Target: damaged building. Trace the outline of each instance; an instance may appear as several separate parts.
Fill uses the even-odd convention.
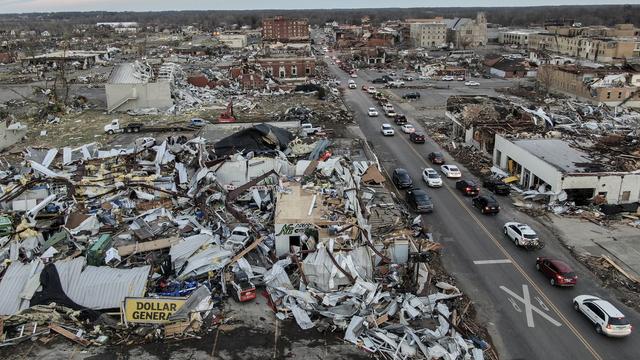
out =
[[[167,109],[173,105],[173,100],[171,96],[171,90],[175,68],[172,64],[165,64],[156,71],[149,64],[137,61],[133,63],[127,63],[118,65],[113,69],[105,86],[108,112],[132,110],[148,108]]]

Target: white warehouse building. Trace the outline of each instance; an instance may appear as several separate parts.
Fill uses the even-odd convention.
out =
[[[587,153],[571,147],[566,141],[556,139],[511,140],[496,134],[493,156],[494,165],[513,175],[518,177],[519,184],[526,189],[540,189],[543,184],[546,191],[551,191],[558,194],[563,191],[567,194],[568,200],[583,203],[597,196],[605,198],[609,204],[633,203],[640,201],[640,171],[634,172],[617,172],[603,171],[602,166],[590,159]]]

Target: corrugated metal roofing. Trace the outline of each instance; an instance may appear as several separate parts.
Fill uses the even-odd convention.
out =
[[[108,82],[110,84],[141,84],[147,82],[143,80],[143,79],[136,75],[136,71],[135,67],[133,63],[126,63],[115,66],[109,77]]]
[[[20,294],[24,291],[28,281],[32,274],[39,274],[43,268],[42,262],[36,261],[25,265],[17,260],[10,265],[0,283],[0,315],[12,315],[21,310],[29,307],[29,299],[22,299]]]

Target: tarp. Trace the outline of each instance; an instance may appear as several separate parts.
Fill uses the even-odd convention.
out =
[[[240,152],[248,153],[249,152],[269,152],[275,150],[283,151],[288,148],[288,144],[295,136],[287,130],[266,124],[259,124],[249,128],[241,130],[236,133],[222,139],[215,144],[214,148],[217,155],[231,155]]]

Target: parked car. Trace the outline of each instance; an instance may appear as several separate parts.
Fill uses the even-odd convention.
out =
[[[465,81],[465,86],[479,86],[480,84],[479,82],[473,81],[467,81],[466,83]]]
[[[361,88],[361,90],[366,91],[368,91],[369,87],[365,84],[363,84]]]
[[[433,212],[434,208],[433,202],[425,190],[418,188],[407,190],[407,201],[417,212],[424,213],[429,212]]]
[[[404,76],[402,79],[402,80],[407,81],[412,81],[415,79],[411,76]]]
[[[358,78],[358,74],[355,72],[353,72],[350,74],[351,78]]]
[[[480,188],[478,184],[475,182],[476,181],[463,179],[456,182],[456,189],[460,190],[464,195],[469,196],[476,196],[479,194]]]
[[[539,242],[539,238],[537,234],[529,225],[516,222],[508,222],[504,224],[503,229],[504,234],[518,246],[522,246],[525,247],[535,243]]]
[[[411,124],[405,124],[401,126],[401,128],[402,132],[408,134],[414,133],[416,131],[415,127]]]
[[[396,125],[403,125],[407,123],[407,118],[405,115],[401,114],[396,114],[395,118],[394,119]]]
[[[607,301],[591,295],[581,295],[573,298],[573,306],[575,310],[582,313],[595,325],[595,329],[597,333],[612,337],[624,337],[630,335],[632,331],[632,326],[622,313],[614,305]]]
[[[418,133],[414,132],[410,134],[409,139],[414,143],[421,144],[425,143],[426,139],[425,135],[421,133]]]
[[[577,276],[570,266],[560,260],[544,257],[538,257],[536,260],[536,269],[548,278],[552,286],[575,286],[577,283]]]
[[[377,91],[375,87],[371,86],[369,88],[368,86],[367,92],[370,94],[375,94]]]
[[[440,79],[443,81],[452,81],[456,79],[452,76],[448,75],[446,76],[444,76]]]
[[[442,179],[438,173],[437,172],[437,171],[431,168],[427,168],[423,170],[423,180],[426,182],[429,187],[441,187],[443,184]]]
[[[395,132],[391,125],[387,123],[385,123],[381,125],[381,133],[385,136],[392,136],[396,133]]]
[[[392,180],[395,185],[400,189],[407,188],[411,187],[413,184],[412,180],[410,176],[406,170],[402,168],[398,168],[393,171],[392,176]]]
[[[483,186],[494,193],[500,195],[509,195],[511,190],[511,187],[507,184],[500,180],[494,179],[488,178],[490,179],[485,179],[483,182]]]
[[[419,99],[421,96],[419,92],[410,92],[405,94],[401,97],[404,99]]]
[[[441,165],[445,163],[445,160],[443,154],[439,152],[432,152],[428,155],[428,159],[432,162],[430,163]]]
[[[382,78],[377,78],[373,80],[372,83],[377,84],[383,84],[387,83],[387,80],[386,80]]]
[[[482,78],[487,79],[492,79],[492,76],[489,74],[484,74],[483,73]]]
[[[201,118],[192,118],[190,121],[190,126],[196,127],[200,127],[205,126],[207,122],[203,119]]]
[[[457,166],[453,165],[442,165],[441,168],[441,172],[448,178],[459,178],[461,177],[461,173]]]
[[[391,73],[390,75],[384,75],[380,78],[382,79],[386,82],[390,82],[394,80],[392,76],[395,76],[395,73]]]
[[[465,81],[465,77],[463,76],[459,76],[455,79],[458,81]]]
[[[498,202],[493,197],[485,195],[481,195],[476,197],[472,201],[472,205],[480,210],[482,214],[495,214],[499,213],[500,208]]]
[[[379,115],[378,111],[374,108],[373,107],[368,109],[368,116],[371,117],[375,117],[379,116]]]

